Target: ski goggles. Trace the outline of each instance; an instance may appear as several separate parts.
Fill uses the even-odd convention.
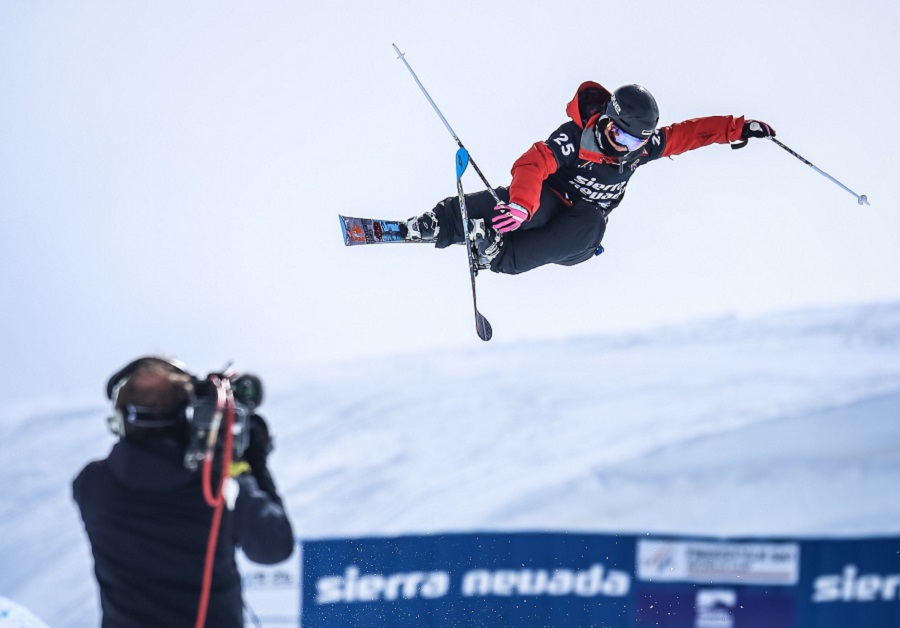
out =
[[[637,149],[644,145],[648,140],[650,138],[639,138],[629,134],[617,126],[614,122],[610,121],[609,132],[613,137],[615,142],[627,148],[629,152]]]

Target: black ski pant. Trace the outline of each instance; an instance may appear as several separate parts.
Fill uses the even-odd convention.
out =
[[[519,274],[550,263],[570,266],[589,260],[600,246],[606,227],[606,214],[600,206],[586,202],[578,202],[570,206],[546,185],[543,186],[538,209],[532,218],[515,231],[503,234],[500,252],[491,264],[491,271],[508,274]],[[465,241],[458,195],[441,201],[433,210],[437,216],[440,229],[436,243],[436,248],[444,248],[452,244],[461,243]],[[465,195],[467,212],[470,218],[483,218],[488,226],[498,213],[493,209],[496,203],[489,191],[484,191]],[[509,202],[509,188],[499,188],[495,190],[502,201]]]

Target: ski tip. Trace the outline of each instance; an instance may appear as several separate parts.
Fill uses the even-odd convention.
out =
[[[476,318],[476,330],[480,340],[487,341],[491,340],[493,332],[492,333],[492,328],[488,320],[482,315],[479,312]]]
[[[345,246],[351,246],[350,235],[347,226],[346,218],[342,215],[339,214],[342,235],[343,237]]]

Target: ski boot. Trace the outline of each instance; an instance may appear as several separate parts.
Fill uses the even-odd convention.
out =
[[[431,242],[435,241],[440,230],[440,226],[436,215],[433,211],[429,211],[420,216],[413,216],[405,222],[406,232],[401,235],[407,240],[414,240],[418,241]],[[403,225],[400,226],[402,231]]]
[[[502,243],[501,234],[485,223],[484,219],[469,219],[469,228],[470,244],[476,263],[477,270],[485,270],[490,269],[491,262],[499,254]]]

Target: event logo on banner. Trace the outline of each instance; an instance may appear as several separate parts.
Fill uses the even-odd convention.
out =
[[[451,587],[462,597],[553,596],[574,595],[584,597],[604,596],[621,597],[629,594],[631,575],[611,569],[607,574],[604,564],[594,564],[583,571],[563,568],[547,569],[472,569],[461,574],[456,582],[449,571],[389,573],[362,573],[357,565],[347,565],[343,574],[319,578],[316,583],[315,603],[320,604],[409,600],[418,598],[434,600],[451,594]]]

